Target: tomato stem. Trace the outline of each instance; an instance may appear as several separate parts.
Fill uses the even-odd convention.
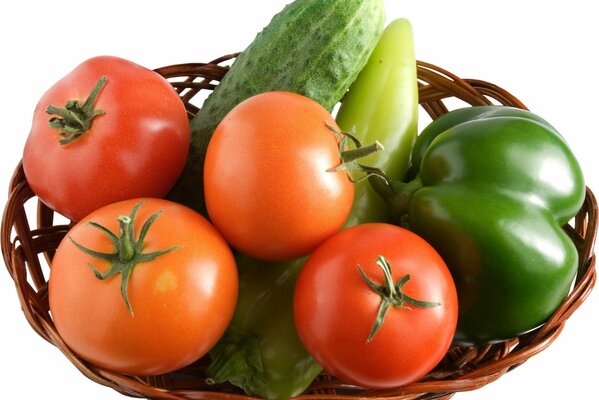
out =
[[[357,266],[360,274],[373,291],[381,296],[381,301],[373,327],[366,341],[367,344],[372,341],[382,325],[388,309],[392,306],[399,308],[410,309],[409,305],[420,308],[430,308],[440,306],[440,302],[432,302],[417,300],[405,294],[402,289],[405,284],[411,279],[409,274],[404,275],[401,279],[396,282],[393,281],[392,273],[390,264],[384,256],[378,256],[375,263],[382,269],[384,275],[385,285],[379,285],[372,281],[365,273],[360,265]]]
[[[120,216],[117,218],[119,222],[119,237],[120,237],[118,250],[119,260],[122,262],[127,262],[134,258],[135,254],[135,250],[131,232],[133,227],[131,218],[128,216]]]
[[[348,163],[359,159],[384,149],[383,145],[378,141],[374,141],[376,142],[368,146],[363,146],[355,148],[356,149],[345,150],[341,152],[341,157],[344,163]]]
[[[134,227],[136,215],[143,202],[139,202],[134,207],[129,216],[120,216],[116,219],[119,221],[119,234],[118,236],[103,226],[93,221],[88,222],[89,225],[105,233],[112,240],[115,250],[111,253],[104,253],[93,250],[83,246],[69,236],[70,241],[81,251],[93,257],[107,261],[111,264],[110,268],[105,272],[100,272],[93,264],[88,263],[94,274],[99,280],[105,280],[119,273],[121,274],[121,293],[128,311],[133,317],[133,311],[129,300],[127,291],[129,279],[134,269],[139,263],[153,260],[158,257],[181,247],[182,246],[173,246],[164,250],[157,251],[149,253],[142,253],[145,237],[149,229],[154,222],[161,214],[163,210],[159,210],[147,219],[141,228],[139,238],[135,240]]]
[[[57,115],[57,117],[50,118],[48,123],[51,128],[60,130],[59,135],[60,136],[59,143],[65,145],[72,142],[88,131],[91,127],[94,118],[99,115],[104,114],[104,110],[98,110],[94,109],[94,105],[100,92],[107,82],[107,78],[103,75],[96,84],[82,106],[78,100],[68,100],[64,107],[59,107],[51,104],[46,108],[46,112],[50,115]]]
[[[380,169],[364,165],[356,161],[378,151],[384,150],[383,146],[378,140],[372,144],[364,147],[361,142],[354,136],[347,132],[342,132],[330,124],[326,123],[328,129],[335,134],[339,141],[340,164],[335,167],[329,168],[326,172],[346,171],[348,178],[355,183],[367,178],[372,175],[376,175],[386,179],[385,175]],[[352,176],[351,171],[357,171],[362,172],[365,174],[357,179]],[[347,150],[349,140],[354,144],[355,148]]]

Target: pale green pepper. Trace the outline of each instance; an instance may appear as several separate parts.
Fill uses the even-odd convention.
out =
[[[268,399],[285,399],[301,394],[312,382],[322,370],[303,346],[296,330],[293,313],[293,298],[294,288],[298,273],[305,262],[305,258],[281,262],[267,262],[257,260],[238,254],[236,258],[239,271],[239,291],[238,304],[232,321],[224,335],[210,353],[212,361],[207,372],[208,382],[219,383],[227,381],[243,389],[246,393]]]
[[[403,180],[409,166],[411,150],[417,136],[418,114],[418,94],[417,73],[412,26],[408,20],[401,18],[391,22],[384,30],[366,65],[352,85],[343,100],[336,117],[336,121],[342,130],[350,133],[363,143],[372,143],[378,140],[385,149],[362,159],[363,164],[382,170],[391,180]],[[366,181],[355,185],[354,205],[346,222],[345,227],[367,222],[386,222],[391,220],[390,212],[384,201]]]

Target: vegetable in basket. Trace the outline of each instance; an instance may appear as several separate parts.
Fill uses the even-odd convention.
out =
[[[146,198],[126,200],[108,205],[93,212],[71,228],[58,247],[51,264],[49,280],[49,305],[53,320],[60,337],[77,355],[101,368],[133,375],[157,375],[185,367],[206,354],[223,334],[233,314],[236,303],[238,286],[237,271],[233,254],[224,239],[205,218],[188,208],[170,201]]]
[[[264,260],[275,261],[287,260],[305,256],[319,244],[341,228],[351,209],[354,196],[354,183],[347,177],[352,170],[361,168],[355,160],[381,149],[377,142],[370,146],[350,147],[350,136],[341,133],[330,113],[314,100],[296,93],[281,91],[269,91],[248,98],[233,108],[221,122],[215,131],[206,152],[204,171],[205,201],[210,219],[232,247],[249,256]]]
[[[403,228],[385,223],[367,223],[347,228],[327,240],[309,256],[298,277],[294,297],[294,315],[299,335],[306,348],[327,372],[350,384],[373,389],[394,388],[420,379],[434,368],[446,354],[452,342],[458,317],[456,288],[445,262],[432,246],[419,236]]]
[[[236,58],[227,74],[205,101],[191,123],[191,146],[183,173],[169,195],[170,199],[186,205],[205,214],[205,205],[203,197],[203,164],[208,143],[216,127],[227,113],[240,102],[256,94],[274,90],[295,92],[310,97],[330,111],[341,98],[366,62],[383,29],[385,18],[383,0],[295,0],[279,12],[246,49]]]
[[[370,143],[376,140],[380,141],[385,150],[364,158],[363,162],[371,167],[380,168],[390,179],[403,180],[409,164],[411,150],[417,135],[418,105],[418,87],[412,27],[407,19],[400,18],[393,21],[385,28],[366,65],[352,84],[339,109],[336,120],[342,130],[349,132],[364,143]],[[391,216],[383,200],[369,184],[355,185],[354,205],[345,223],[346,228],[360,223],[391,221]]]
[[[27,180],[35,194],[49,207],[76,222],[98,208],[117,201],[138,197],[164,197],[174,185],[183,169],[190,142],[189,124],[184,106],[179,97],[167,80],[157,73],[127,60],[110,56],[99,56],[86,60],[51,87],[40,99],[34,113],[32,126],[23,153],[23,167]]]
[[[238,305],[231,323],[223,337],[210,352],[211,363],[207,371],[209,382],[218,383],[227,381],[243,389],[249,394],[269,399],[285,399],[301,394],[313,381],[322,370],[305,349],[298,336],[293,317],[293,293],[297,276],[305,261],[304,258],[282,262],[268,262],[255,260],[243,255],[237,255],[236,259],[239,271],[239,296]]]
[[[541,118],[527,111],[501,106],[480,106],[451,111],[433,122],[420,134],[413,151],[414,179],[407,183],[384,184],[380,178],[372,177],[371,181],[388,202],[396,218],[432,244],[446,261],[455,279],[459,298],[459,318],[455,341],[466,344],[502,341],[533,329],[543,323],[561,303],[567,294],[577,270],[578,255],[574,244],[562,228],[580,209],[586,193],[582,171],[574,155],[558,132]]]

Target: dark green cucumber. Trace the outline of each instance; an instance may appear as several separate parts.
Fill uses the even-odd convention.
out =
[[[279,12],[246,49],[238,56],[221,82],[209,96],[191,123],[191,145],[185,168],[179,180],[169,195],[170,199],[179,202],[205,214],[203,191],[203,165],[206,148],[215,128],[231,109],[245,99],[259,93],[274,90],[292,91],[310,97],[331,111],[342,97],[366,62],[384,28],[385,16],[383,0],[295,0]]]

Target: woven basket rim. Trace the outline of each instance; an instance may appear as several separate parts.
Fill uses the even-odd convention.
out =
[[[67,347],[57,332],[49,312],[45,274],[55,249],[72,224],[55,224],[55,213],[37,199],[26,181],[21,162],[18,163],[9,186],[9,196],[3,214],[0,236],[5,266],[14,283],[22,310],[31,327],[44,339],[60,349],[67,358],[89,379],[129,396],[165,399],[188,399],[203,398],[226,399],[246,399],[251,398],[230,385],[210,387],[200,379],[187,386],[181,382],[189,382],[190,376],[200,376],[206,365],[205,358],[180,372],[181,380],[171,374],[149,377],[133,377],[101,369],[82,360]],[[492,382],[548,347],[561,333],[567,320],[586,299],[594,286],[596,278],[594,247],[597,233],[597,202],[591,189],[587,187],[585,202],[572,224],[564,228],[577,247],[580,258],[579,270],[572,290],[562,305],[545,324],[530,332],[502,343],[475,347],[452,347],[443,361],[448,367],[441,365],[420,381],[399,388],[384,390],[366,390],[348,385],[325,373],[321,374],[300,398],[320,399],[379,398],[412,399],[449,398],[456,392],[473,390]],[[479,79],[462,79],[443,68],[418,60],[419,93],[421,106],[433,120],[449,110],[444,101],[455,97],[471,105],[499,104],[527,109],[521,101],[497,85]],[[239,53],[231,53],[207,63],[191,63],[172,65],[155,69],[170,81],[186,106],[190,119],[199,108],[191,100],[202,90],[212,91],[228,70],[228,65]],[[25,208],[30,201],[37,202],[36,221],[30,220]],[[40,260],[39,254],[43,254],[44,261]]]

